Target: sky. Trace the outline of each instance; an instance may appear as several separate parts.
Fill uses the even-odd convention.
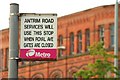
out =
[[[0,4],[0,12],[1,10],[0,17],[0,30],[1,30],[5,29],[9,27],[9,18],[10,8],[9,10],[10,6],[10,3],[18,3],[19,5],[19,13],[40,13],[40,14],[44,13],[42,14],[47,13],[57,13],[58,17],[68,15],[73,13],[78,12],[92,8],[100,6],[105,5],[115,4],[116,0],[3,0]]]

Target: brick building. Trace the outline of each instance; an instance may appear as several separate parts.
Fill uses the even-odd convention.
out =
[[[74,73],[80,69],[85,68],[83,67],[89,63],[93,63],[96,57],[93,57],[89,55],[87,47],[88,46],[92,45],[93,43],[101,40],[104,41],[104,45],[107,50],[112,53],[113,53],[114,37],[114,5],[104,5],[106,6],[102,6],[94,8],[79,12],[64,16],[58,18],[58,46],[62,46],[61,45],[65,46],[66,49],[64,50],[58,50],[58,60],[56,61],[20,61],[19,64],[19,77],[24,78],[60,78],[73,77],[73,73]],[[5,30],[1,30],[0,33],[3,35],[0,35],[0,40],[2,41],[2,45],[0,48],[1,53],[0,54],[3,55],[2,60],[2,66],[3,64],[2,71],[2,76],[3,78],[7,78],[8,76],[8,68],[7,64],[8,64],[9,40],[9,29],[3,29]],[[120,31],[120,21],[119,23],[119,33]],[[120,47],[120,43],[118,43],[119,45],[119,49]],[[119,36],[119,40],[120,42],[120,38]]]

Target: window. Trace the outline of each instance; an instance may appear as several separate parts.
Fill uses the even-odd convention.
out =
[[[100,25],[99,27],[99,31],[100,41],[102,41],[104,45],[104,25]]]
[[[41,73],[37,73],[32,76],[32,80],[44,80],[43,77],[44,79],[44,75]]]
[[[61,76],[58,74],[57,73],[54,77],[54,78],[58,78],[58,80],[60,80]]]
[[[61,35],[60,34],[59,39],[58,43],[59,41],[58,46],[62,46],[63,44],[63,36]],[[63,50],[61,49],[59,49],[58,54],[59,57],[63,55]]]
[[[8,64],[9,58],[9,48],[6,48],[6,64],[5,68],[8,68]]]
[[[74,33],[70,33],[70,55],[72,55],[74,51]]]
[[[82,33],[83,32],[79,31],[77,37],[77,53],[81,53],[82,51]]]
[[[85,44],[85,51],[88,51],[88,46],[90,46],[90,30],[88,29],[86,29],[85,34],[86,39],[85,42],[86,46]]]
[[[60,78],[64,77],[63,76],[63,72],[61,70],[57,69],[58,70],[53,70],[49,77],[53,78],[57,78],[54,80],[60,80],[58,79],[62,80]]]
[[[3,67],[3,49],[0,49],[0,71],[2,71]]]
[[[110,47],[114,47],[114,24],[110,24]]]

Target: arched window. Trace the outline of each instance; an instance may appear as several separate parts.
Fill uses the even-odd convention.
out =
[[[42,73],[37,73],[32,76],[32,80],[43,80],[44,77]]]
[[[102,41],[104,45],[104,25],[100,25],[99,27],[99,31],[100,41]]]
[[[55,78],[61,78],[61,75],[60,74],[56,74],[52,77]]]
[[[74,32],[70,33],[70,55],[74,54],[74,33],[72,33]]]
[[[63,44],[63,36],[61,34],[59,37],[58,46],[62,46]],[[63,55],[63,51],[64,50],[60,49],[58,51],[58,56],[61,57]]]
[[[85,34],[86,39],[85,40],[85,51],[88,52],[88,46],[90,46],[90,30],[88,29],[86,29]]]
[[[3,49],[0,49],[0,72],[2,72],[3,68]]]
[[[74,78],[74,73],[76,73],[79,69],[77,67],[73,66],[68,69],[68,73],[67,73],[69,78]]]
[[[62,78],[63,76],[63,72],[62,71],[58,69],[59,70],[55,70],[51,72],[50,77],[51,78]]]
[[[114,24],[110,24],[110,47],[113,48],[114,46]]]
[[[9,48],[6,48],[6,55],[5,53],[6,57],[6,64],[5,68],[8,68],[8,64],[9,56]]]
[[[81,53],[82,51],[82,32],[80,30],[77,35],[77,53]]]

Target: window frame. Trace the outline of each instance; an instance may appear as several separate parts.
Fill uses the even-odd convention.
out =
[[[72,31],[70,34],[70,55],[73,55],[74,53],[74,33]]]
[[[90,46],[90,29],[89,28],[85,30],[85,51],[88,52],[88,46]]]
[[[102,24],[103,25],[99,25],[99,39],[100,37],[99,41],[103,42],[103,46],[104,44],[104,40],[105,34],[104,36],[105,32],[104,25]]]
[[[58,41],[58,46],[63,46],[63,37],[64,36],[60,35]],[[58,57],[64,56],[63,55],[63,49],[59,49],[58,52]]]
[[[3,67],[3,49],[0,49],[0,60],[1,58],[0,63],[0,70],[1,72],[4,68]]]
[[[114,46],[114,24],[110,24],[110,47],[113,48]]]
[[[9,61],[9,48],[10,47],[6,48],[6,64],[5,68],[8,69]]]
[[[80,31],[82,30],[78,31],[77,36],[77,53],[82,53],[82,31]]]

